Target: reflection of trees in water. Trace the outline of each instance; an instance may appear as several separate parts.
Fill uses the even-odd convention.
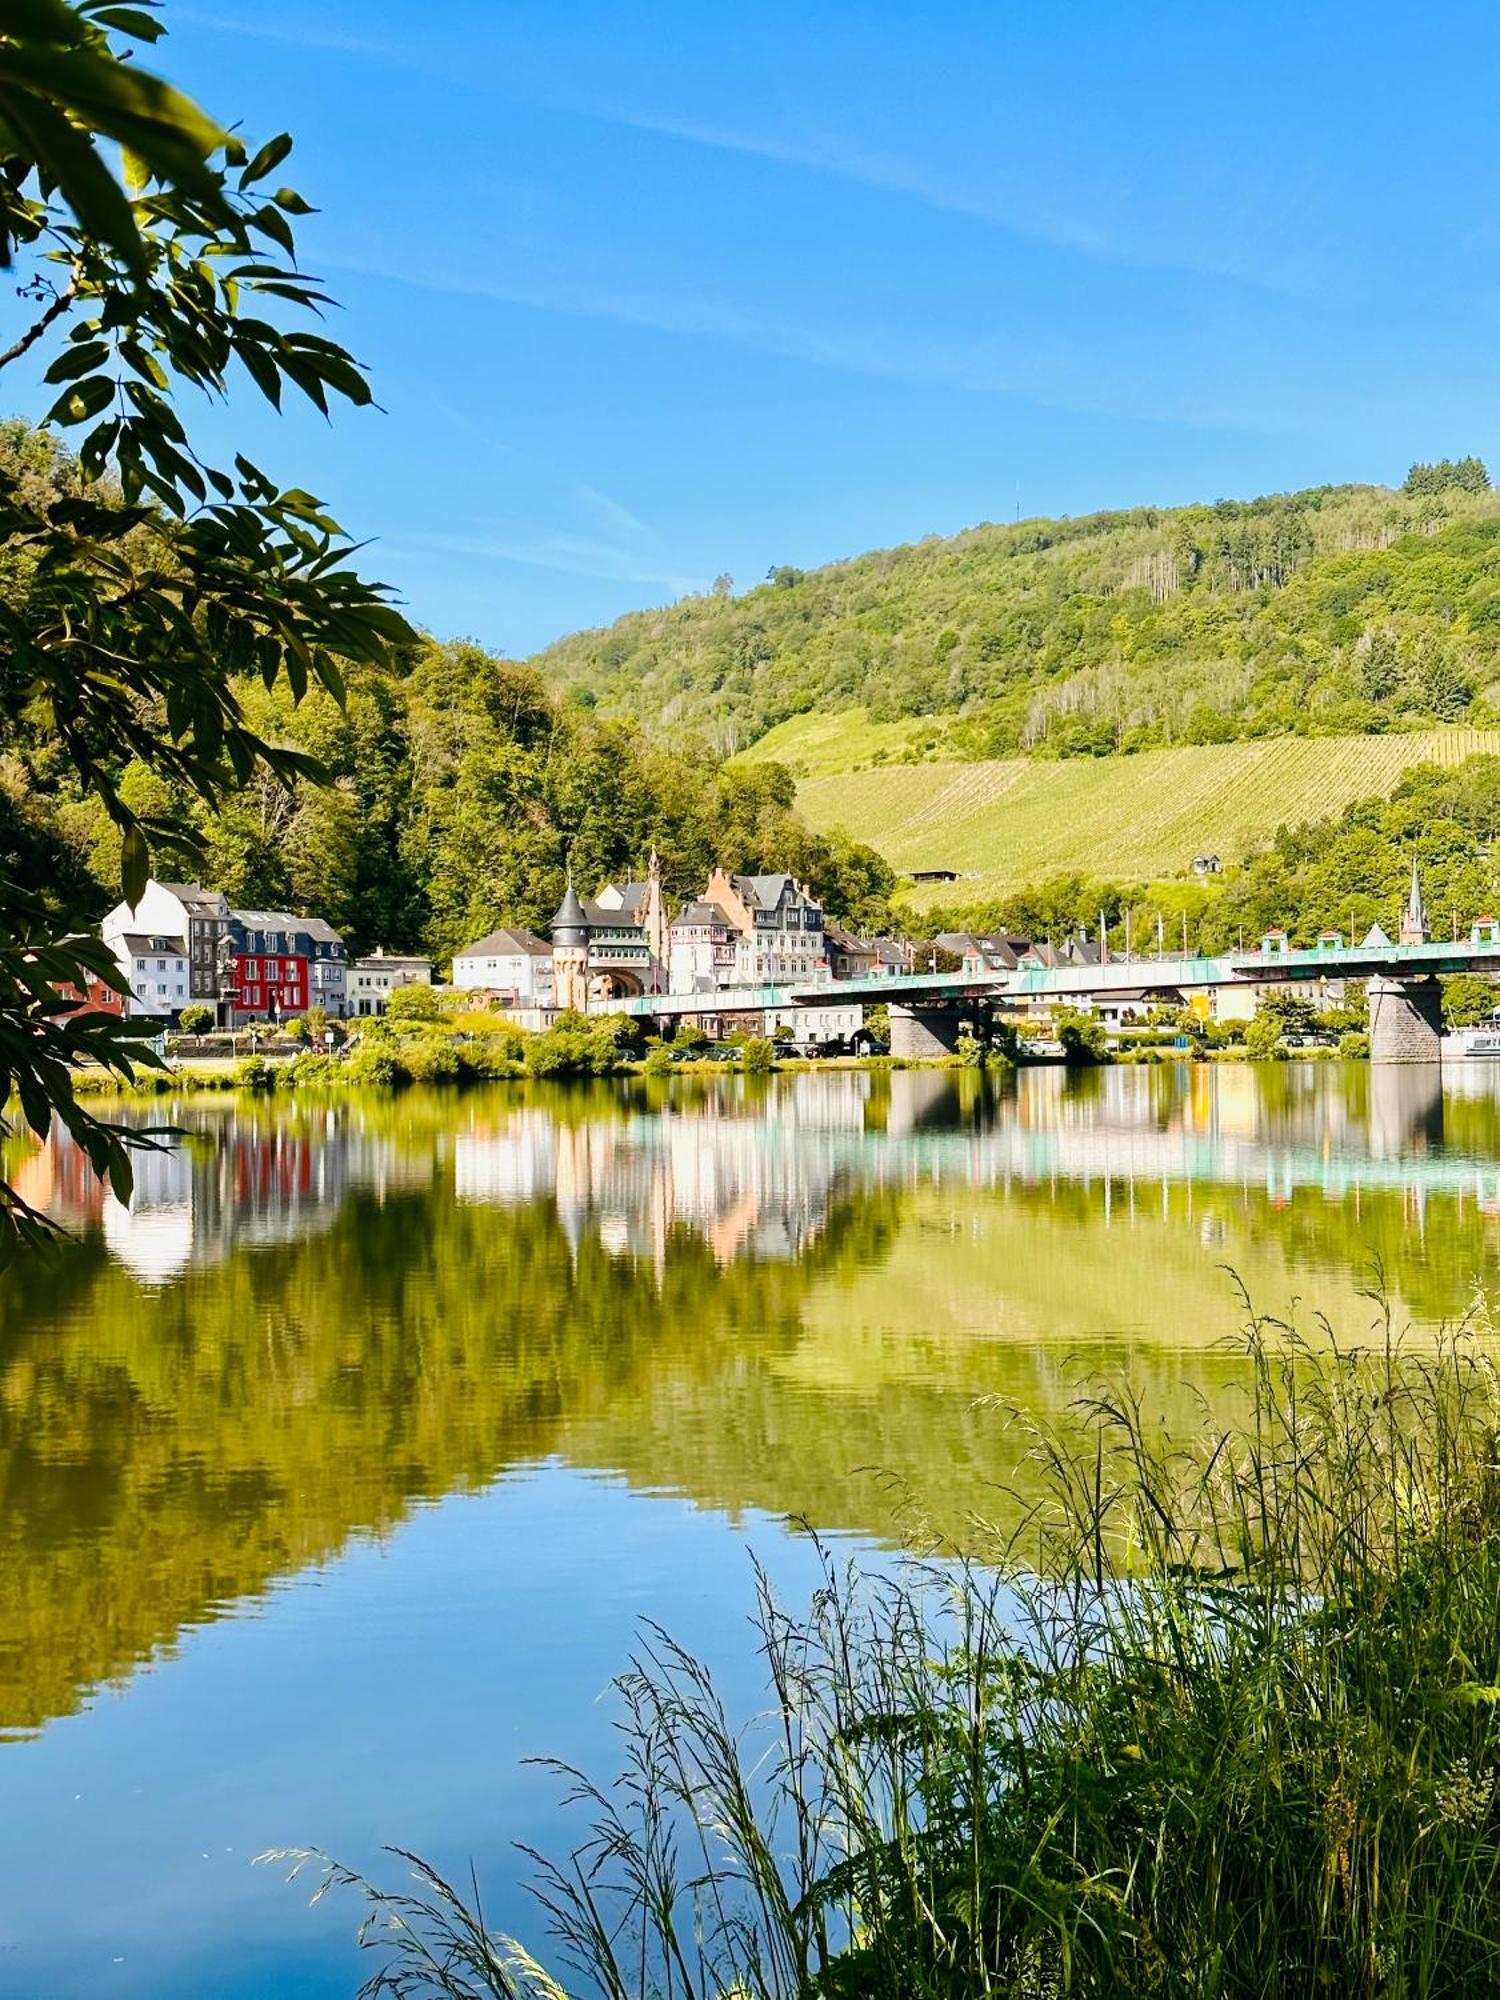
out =
[[[843,1262],[878,1259],[891,1226],[891,1197],[840,1198],[821,1237],[799,1261],[744,1259],[725,1270],[692,1230],[673,1232],[662,1282],[648,1261],[609,1256],[594,1240],[571,1246],[550,1203],[500,1209],[456,1206],[442,1190],[398,1194],[383,1204],[356,1189],[320,1235],[188,1271],[171,1287],[147,1291],[88,1243],[53,1275],[11,1286],[0,1358],[0,1456],[6,1501],[0,1528],[0,1726],[33,1726],[76,1705],[79,1694],[276,1575],[331,1556],[352,1530],[386,1530],[414,1500],[472,1486],[566,1444],[566,1424],[645,1402],[644,1385],[670,1375],[684,1395],[795,1342],[804,1288]]]
[[[1473,1273],[1492,1274],[1493,1219],[1461,1192],[1420,1194],[1421,1177],[1500,1157],[1494,1085],[1432,1096],[1430,1077],[1387,1089],[1371,1074],[1196,1069],[993,1078],[976,1073],[819,1076],[745,1090],[737,1082],[523,1091],[187,1108],[188,1145],[144,1184],[142,1211],[189,1222],[189,1255],[148,1260],[61,1156],[46,1164],[65,1216],[92,1232],[53,1268],[15,1274],[0,1299],[0,1726],[34,1726],[232,1599],[337,1551],[351,1532],[386,1530],[414,1500],[476,1485],[546,1452],[721,1507],[801,1514],[823,1527],[885,1531],[894,1502],[876,1474],[893,1474],[950,1535],[973,1513],[1002,1513],[1023,1445],[981,1397],[1056,1411],[1090,1370],[1129,1368],[1154,1408],[1179,1425],[1193,1421],[1196,1390],[1226,1394],[1239,1369],[1207,1336],[1235,1317],[1219,1264],[1230,1247],[1264,1251],[1264,1272],[1360,1272],[1379,1251],[1409,1308],[1435,1319],[1464,1309]],[[1265,1181],[1278,1161],[1379,1165],[1389,1182],[1342,1194]],[[1019,1172],[1013,1161],[1160,1159],[1177,1179]],[[1196,1165],[1249,1160],[1261,1180],[1194,1182]]]

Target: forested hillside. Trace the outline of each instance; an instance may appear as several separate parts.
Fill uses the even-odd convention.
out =
[[[601,712],[699,734],[731,754],[793,715],[863,707],[875,723],[906,717],[945,718],[926,738],[946,756],[1080,755],[1280,734],[1362,734],[1464,720],[1483,725],[1500,719],[1500,504],[1479,461],[1414,467],[1403,488],[1334,486],[1251,501],[986,526],[806,572],[785,568],[738,597],[727,587],[560,641],[535,661],[549,677]],[[924,754],[920,731],[896,755]]]
[[[860,925],[885,922],[892,872],[873,852],[809,832],[793,808],[793,781],[784,770],[724,771],[707,752],[659,747],[628,723],[603,719],[564,701],[534,668],[497,659],[476,647],[427,641],[386,669],[348,668],[345,705],[318,689],[296,704],[284,683],[272,692],[248,677],[235,685],[247,722],[267,741],[310,753],[333,782],[283,781],[263,769],[216,810],[132,764],[109,774],[152,828],[159,873],[194,872],[239,903],[322,914],[358,946],[425,947],[440,955],[504,922],[544,927],[561,898],[568,860],[586,890],[608,875],[637,872],[655,843],[673,895],[696,891],[715,862],[736,869],[790,869],[818,883],[832,912]],[[49,714],[25,685],[0,686],[0,870],[29,890],[101,912],[118,898],[120,835],[95,792],[80,792]],[[23,478],[68,485],[70,462],[45,436],[15,423],[0,429],[0,452]],[[0,570],[0,588],[24,614],[30,571],[22,560]],[[196,831],[201,851],[171,850],[171,829]]]

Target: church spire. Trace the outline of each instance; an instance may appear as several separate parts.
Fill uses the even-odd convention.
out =
[[[1404,945],[1429,942],[1430,933],[1421,891],[1417,859],[1413,854],[1409,892],[1401,922],[1398,942]]]

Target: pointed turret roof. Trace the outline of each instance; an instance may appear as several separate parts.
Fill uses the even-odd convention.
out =
[[[1429,934],[1427,917],[1422,897],[1417,860],[1414,854],[1412,859],[1410,885],[1406,907],[1401,921],[1399,941],[1403,944],[1427,942]]]
[[[588,921],[586,912],[575,891],[570,870],[563,900],[552,920],[551,928],[555,945],[584,944],[588,943]]]

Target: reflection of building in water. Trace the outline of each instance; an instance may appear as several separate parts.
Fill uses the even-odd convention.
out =
[[[194,1214],[192,1161],[186,1150],[174,1142],[167,1151],[137,1153],[134,1158],[134,1188],[128,1209],[109,1194],[104,1201],[102,1219],[104,1240],[117,1260],[146,1284],[165,1284],[188,1267],[194,1254]]]
[[[160,1284],[239,1245],[273,1244],[321,1231],[356,1189],[381,1202],[430,1183],[450,1158],[457,1201],[512,1206],[549,1202],[574,1249],[588,1240],[663,1270],[673,1232],[692,1231],[723,1265],[742,1257],[794,1261],[825,1230],[832,1202],[850,1189],[952,1184],[974,1189],[1071,1183],[1100,1187],[1106,1221],[1133,1210],[1140,1192],[1177,1184],[1239,1187],[1282,1207],[1303,1189],[1336,1203],[1382,1189],[1402,1192],[1419,1224],[1428,1195],[1444,1192],[1490,1213],[1500,1206],[1500,1068],[1435,1071],[1178,1065],[1093,1072],[1029,1071],[1002,1084],[970,1072],[812,1073],[746,1090],[739,1079],[697,1079],[687,1088],[540,1104],[519,1094],[454,1101],[451,1118],[398,1144],[402,1126],[356,1099],[327,1110],[193,1108],[188,1142],[137,1158],[138,1191],[127,1212],[103,1195],[80,1153],[62,1136],[21,1168],[26,1197],[74,1227],[99,1220],[109,1250],[144,1281]]]
[[[564,1231],[575,1250],[592,1231],[608,1254],[645,1258],[662,1268],[671,1231],[687,1227],[702,1237],[722,1265],[742,1256],[787,1259],[798,1257],[826,1224],[831,1194],[853,1165],[848,1146],[863,1136],[871,1078],[859,1072],[800,1077],[796,1088],[752,1100],[709,1092],[656,1110],[562,1125],[535,1108],[522,1108],[460,1134],[454,1145],[455,1193],[461,1201],[516,1204],[551,1195]]]
[[[60,1131],[28,1166],[39,1206],[70,1229],[99,1217],[105,1242],[115,1258],[144,1282],[163,1285],[193,1265],[213,1264],[237,1247],[275,1244],[315,1234],[328,1227],[353,1187],[369,1188],[379,1200],[403,1188],[431,1183],[431,1153],[411,1158],[341,1113],[295,1120],[242,1112],[199,1116],[186,1133],[133,1152],[134,1188],[129,1205],[122,1205],[94,1178],[85,1155]]]

